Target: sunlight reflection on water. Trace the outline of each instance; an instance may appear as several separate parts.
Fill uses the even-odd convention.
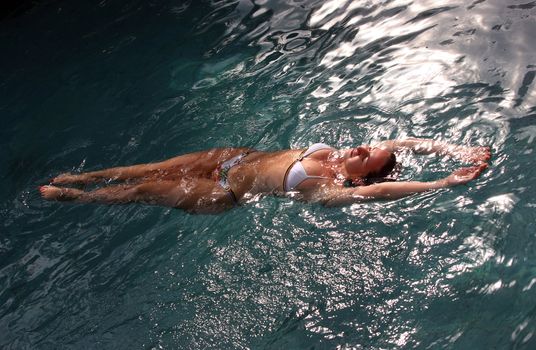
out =
[[[231,1],[119,4],[103,2],[95,9],[61,3],[62,10],[40,17],[47,8],[38,8],[29,20],[50,25],[50,30],[35,30],[31,37],[5,24],[5,41],[31,43],[13,56],[12,69],[0,86],[7,102],[1,107],[11,118],[3,130],[7,199],[0,209],[7,234],[0,236],[0,252],[7,257],[0,266],[2,346],[14,348],[100,345],[104,347],[221,348],[453,348],[529,347],[536,325],[533,311],[535,271],[533,163],[536,101],[534,51],[535,4],[510,1],[334,1]],[[293,199],[252,196],[245,205],[219,216],[193,216],[157,208],[58,206],[35,199],[33,187],[53,172],[73,171],[160,159],[213,146],[247,146],[265,150],[300,148],[319,141],[342,147],[413,135],[455,143],[492,146],[493,157],[490,169],[468,186],[426,193],[390,202],[361,203],[341,208],[325,208]],[[461,166],[457,161],[402,152],[396,156],[403,165],[399,180],[435,179]],[[36,91],[39,84],[60,79],[42,94]],[[71,20],[79,10],[89,24]],[[32,81],[28,86],[11,88],[15,82]],[[102,19],[97,30],[90,19]],[[48,122],[27,122],[36,116]]]

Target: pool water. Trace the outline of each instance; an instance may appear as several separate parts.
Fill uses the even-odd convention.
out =
[[[528,0],[424,1],[380,0],[126,1],[77,2],[59,0],[38,2],[24,12],[0,20],[0,177],[0,349],[104,348],[223,349],[267,348],[444,349],[532,349],[536,347],[536,179],[534,150],[536,135],[536,2]],[[219,215],[191,215],[179,210],[139,205],[121,206],[79,205],[42,201],[36,188],[58,173],[96,170],[107,167],[153,161],[212,147],[243,146],[266,150],[305,147],[318,141],[342,147],[407,136],[425,137],[467,145],[491,145],[493,154],[489,170],[471,184],[386,202],[373,202],[328,209],[289,198],[253,197],[249,203]],[[463,163],[403,152],[401,180],[432,180],[448,174]]]

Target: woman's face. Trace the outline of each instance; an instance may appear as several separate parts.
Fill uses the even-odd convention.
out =
[[[391,154],[390,152],[379,148],[372,148],[369,146],[365,145],[346,150],[344,157],[344,165],[348,174],[353,177],[365,177],[371,173],[379,172],[383,167],[389,161]]]

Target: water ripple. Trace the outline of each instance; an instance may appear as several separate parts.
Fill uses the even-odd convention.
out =
[[[536,328],[533,304],[535,290],[534,189],[533,151],[536,132],[534,2],[491,1],[309,1],[225,0],[171,4],[161,1],[87,4],[44,4],[17,18],[2,21],[2,60],[10,70],[0,74],[0,111],[5,115],[0,156],[2,168],[0,256],[0,342],[1,348],[117,347],[178,348],[455,348],[532,347]],[[286,198],[253,197],[248,204],[217,216],[195,216],[167,209],[139,206],[63,205],[41,201],[34,188],[59,172],[78,171],[156,160],[209,147],[244,146],[273,150],[324,142],[342,147],[413,135],[455,143],[492,146],[493,156],[489,170],[472,184],[385,202],[360,203],[341,208],[327,208]],[[397,156],[403,167],[399,180],[439,178],[463,164],[446,158],[424,157],[401,151]]]

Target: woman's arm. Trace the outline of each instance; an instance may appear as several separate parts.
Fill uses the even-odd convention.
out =
[[[489,160],[491,155],[489,147],[485,147],[479,146],[475,147],[456,145],[430,139],[408,138],[407,139],[393,140],[389,140],[381,142],[377,146],[386,150],[393,152],[403,149],[409,149],[419,154],[430,154],[435,153],[441,155],[447,155],[464,161],[471,162],[476,164],[485,162]]]
[[[424,182],[413,181],[407,182],[387,182],[353,188],[333,187],[325,187],[318,190],[313,194],[307,196],[310,200],[322,202],[325,206],[334,206],[345,205],[367,200],[378,199],[397,199],[409,195],[466,183],[478,177],[483,170],[488,166],[484,163],[477,166],[462,168],[457,170],[447,177],[436,181]]]

